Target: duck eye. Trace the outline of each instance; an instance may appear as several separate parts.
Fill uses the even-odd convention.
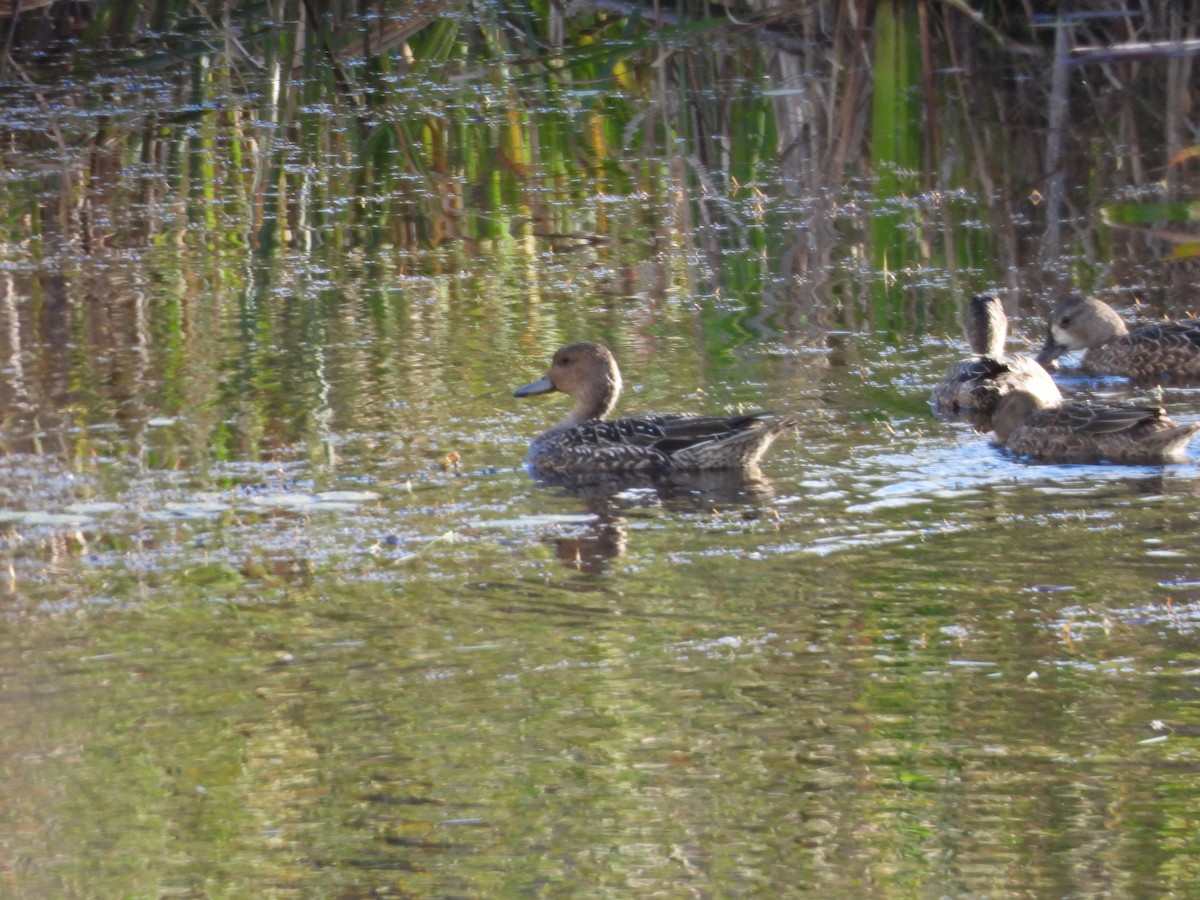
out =
[[[1060,325],[1065,328],[1069,326],[1071,321],[1071,316],[1063,316],[1060,321]]]

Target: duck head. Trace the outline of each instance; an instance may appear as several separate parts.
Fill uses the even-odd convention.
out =
[[[557,391],[567,394],[576,400],[576,404],[564,422],[563,426],[576,425],[590,420],[606,418],[616,404],[622,385],[620,373],[615,360],[610,351],[600,343],[580,342],[564,346],[555,353],[548,371],[543,377],[514,391],[516,397],[533,396]]]
[[[1070,351],[1098,347],[1124,336],[1128,331],[1124,321],[1112,308],[1102,301],[1077,295],[1071,295],[1059,301],[1051,311],[1045,343],[1036,360],[1048,369],[1057,358]]]

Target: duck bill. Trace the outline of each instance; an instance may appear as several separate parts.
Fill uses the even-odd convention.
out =
[[[1055,339],[1052,331],[1048,331],[1044,345],[1035,360],[1047,370],[1057,368],[1056,360],[1069,351],[1069,347]]]
[[[538,395],[556,391],[557,389],[553,383],[547,375],[536,381],[515,390],[513,396],[516,397],[525,397]]]

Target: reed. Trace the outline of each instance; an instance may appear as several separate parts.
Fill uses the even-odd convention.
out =
[[[478,6],[457,0],[234,0],[220,5],[178,0],[101,0],[72,7],[85,18],[24,16],[4,23],[8,85],[42,93],[58,80],[73,107],[124,106],[144,114],[105,119],[88,135],[47,100],[49,128],[6,135],[24,153],[60,148],[62,194],[53,206],[35,191],[16,190],[0,224],[33,221],[93,248],[98,237],[61,212],[78,204],[80,190],[105,200],[102,166],[113,172],[134,161],[165,164],[173,186],[190,196],[216,246],[251,246],[268,257],[283,247],[394,245],[404,250],[531,236],[555,248],[571,245],[648,258],[681,237],[703,253],[715,289],[727,279],[778,303],[781,290],[806,309],[824,302],[845,323],[892,329],[910,319],[923,269],[936,265],[971,283],[984,259],[1018,270],[1056,240],[1073,276],[1101,277],[1099,251],[1059,228],[1059,208],[1116,221],[1150,212],[1120,212],[1114,200],[1132,191],[1149,194],[1165,170],[1165,193],[1139,202],[1187,203],[1192,183],[1154,154],[1184,144],[1191,57],[1117,53],[1128,34],[1126,18],[1098,16],[1108,5],[1085,2],[1051,34],[1004,4],[984,4],[975,16],[963,5],[914,0],[713,5],[687,0],[662,8],[613,0],[570,10],[544,0],[507,0]],[[1137,37],[1184,40],[1200,28],[1200,9],[1169,5],[1143,8]],[[830,294],[832,268],[867,261],[868,279],[839,299]],[[1046,119],[1055,34],[1064,35],[1060,49],[1062,121]],[[1160,236],[1114,234],[1104,252],[1142,255]],[[596,199],[613,193],[647,197],[636,223]],[[138,78],[166,79],[175,85],[153,105],[133,96]],[[160,234],[166,226],[150,212],[130,240]],[[1088,152],[1099,142],[1123,149],[1120,159]],[[107,95],[79,88],[91,78],[105,78]],[[764,196],[759,184],[783,184],[784,196]]]
[[[915,7],[904,0],[883,0],[876,9],[870,150],[874,179],[875,208],[871,216],[871,256],[875,269],[883,277],[875,279],[870,313],[877,328],[895,330],[903,304],[896,301],[896,293],[903,290],[907,271],[916,260],[917,243],[912,238],[920,227],[913,201],[920,192],[921,134],[924,125],[918,92],[920,48]]]

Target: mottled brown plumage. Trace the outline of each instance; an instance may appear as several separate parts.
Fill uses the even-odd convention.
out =
[[[1071,295],[1059,301],[1051,312],[1044,346],[1037,358],[1039,363],[1048,366],[1065,353],[1076,350],[1085,350],[1080,366],[1084,372],[1097,375],[1121,375],[1143,383],[1188,382],[1200,381],[1200,320],[1163,321],[1128,329],[1124,320],[1108,305],[1097,299]]]
[[[664,475],[675,472],[749,468],[755,465],[778,435],[799,423],[791,418],[777,419],[767,413],[720,416],[699,416],[679,413],[643,415],[607,420],[619,397],[622,384],[618,366],[608,349],[598,343],[582,342],[562,347],[555,355],[546,376],[513,392],[517,398],[559,391],[574,397],[576,404],[563,422],[534,439],[525,461],[540,476],[624,474]]]
[[[1127,464],[1155,465],[1183,460],[1189,440],[1200,431],[1200,423],[1180,425],[1168,418],[1162,408],[1070,402],[1046,405],[1027,391],[1015,391],[999,400],[992,420],[997,442],[1015,454],[1046,462],[1079,463],[1109,462]]]
[[[1059,389],[1045,369],[1030,358],[1004,355],[1008,324],[1007,318],[997,297],[979,294],[970,299],[963,316],[964,333],[974,356],[956,364],[942,381],[933,388],[930,399],[936,413],[944,417],[970,421],[982,430],[988,430],[995,406],[1002,397],[1015,390],[1024,390],[1039,398],[1045,406],[1062,400]],[[992,386],[990,391],[978,391],[985,385]]]

